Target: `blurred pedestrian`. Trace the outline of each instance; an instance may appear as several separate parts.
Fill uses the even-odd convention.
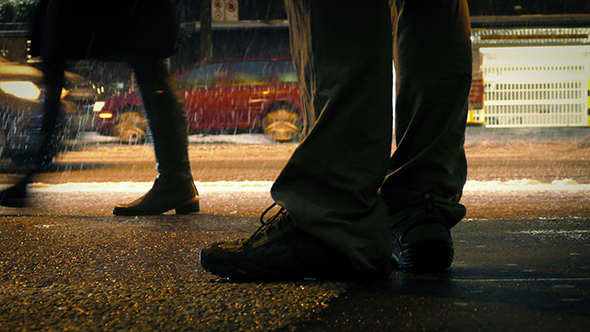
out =
[[[305,278],[345,280],[369,280],[386,278],[395,266],[411,271],[441,271],[451,266],[454,252],[450,229],[465,216],[465,207],[458,202],[466,179],[467,167],[463,146],[472,69],[469,14],[466,0],[402,0],[392,1],[286,0],[293,57],[300,82],[310,131],[295,151],[270,191],[279,211],[271,218],[262,217],[262,225],[247,239],[211,244],[201,251],[201,263],[205,269],[217,275],[243,281],[295,280]],[[396,68],[395,151],[392,156],[392,55]]]
[[[91,59],[127,61],[133,69],[141,94],[153,140],[159,174],[151,190],[140,198],[129,204],[116,205],[112,213],[119,215],[155,215],[174,209],[178,213],[199,212],[199,196],[192,177],[188,152],[187,124],[185,108],[171,84],[164,59],[174,54],[179,27],[171,0],[142,1],[138,0],[116,0],[90,1],[68,0],[40,0],[32,25],[31,52],[32,56],[41,56],[46,88],[43,108],[44,116],[41,131],[42,143],[38,146],[34,169],[20,182],[0,194],[0,204],[18,206],[26,203],[26,187],[34,173],[38,172],[52,162],[57,149],[56,134],[58,130],[60,111],[60,96],[64,82],[64,73],[67,60]]]

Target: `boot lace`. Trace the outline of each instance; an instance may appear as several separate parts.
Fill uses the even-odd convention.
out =
[[[242,240],[242,244],[245,245],[265,237],[269,236],[269,234],[279,231],[284,227],[280,226],[284,224],[281,222],[288,218],[289,214],[283,206],[273,215],[268,218],[265,217],[270,211],[279,204],[274,203],[270,206],[261,214],[260,221],[261,224],[251,236],[247,238]]]

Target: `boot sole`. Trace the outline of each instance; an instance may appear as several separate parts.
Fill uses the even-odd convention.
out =
[[[176,214],[187,214],[200,212],[200,204],[198,196],[197,196],[177,206],[175,206],[153,210],[138,209],[134,207],[133,208],[115,207],[113,210],[113,214],[121,216],[142,216],[157,215],[162,214],[169,211],[174,210]]]

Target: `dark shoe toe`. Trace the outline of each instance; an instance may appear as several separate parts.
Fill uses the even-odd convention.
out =
[[[418,213],[408,219],[393,225],[392,229],[394,237],[393,243],[392,260],[395,266],[407,271],[414,272],[440,272],[450,267],[454,257],[454,252],[453,243],[450,231],[443,217],[435,211],[430,212]]]

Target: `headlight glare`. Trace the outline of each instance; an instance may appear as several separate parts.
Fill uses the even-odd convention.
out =
[[[41,92],[40,88],[33,83],[28,81],[2,81],[0,84],[0,89],[4,91],[5,93],[10,94],[22,99],[35,100],[39,99]]]

